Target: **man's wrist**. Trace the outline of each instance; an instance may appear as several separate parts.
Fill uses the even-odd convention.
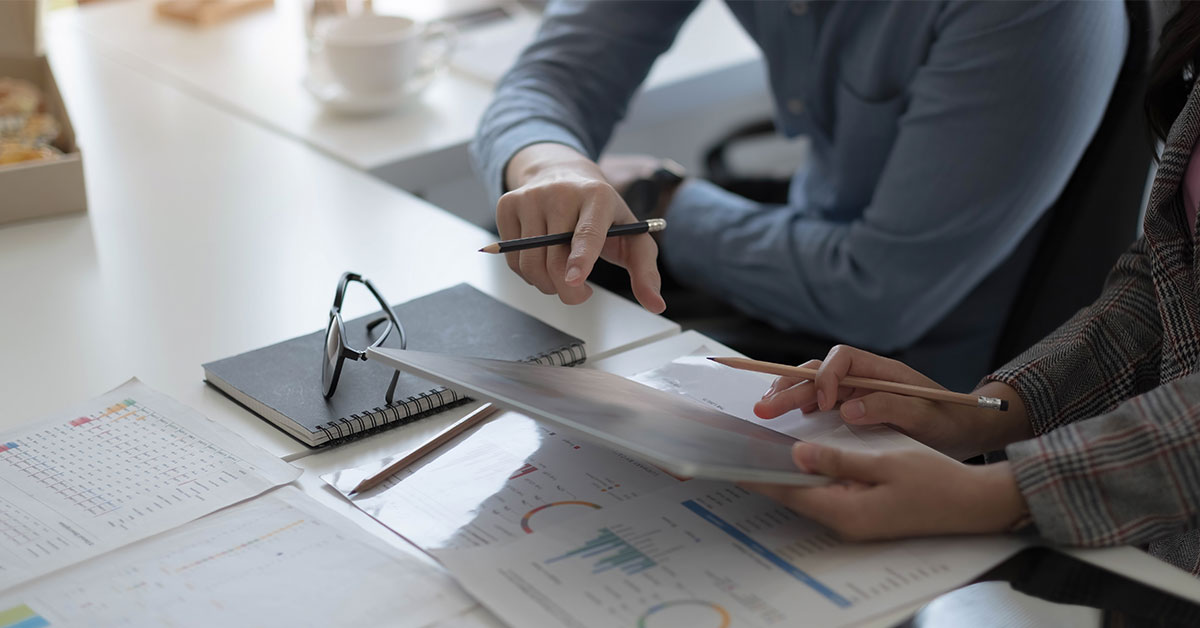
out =
[[[504,172],[505,191],[510,191],[522,187],[537,177],[552,169],[575,168],[581,171],[599,175],[598,169],[595,163],[573,148],[564,144],[549,142],[544,142],[526,146],[513,155],[506,166]]]
[[[664,217],[677,189],[685,180],[686,172],[680,164],[669,159],[660,160],[657,168],[650,174],[632,182],[624,192],[623,197],[630,209],[639,220]]]

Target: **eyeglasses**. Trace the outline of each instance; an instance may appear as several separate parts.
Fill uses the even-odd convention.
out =
[[[322,370],[324,397],[329,398],[334,394],[341,374],[343,364],[346,359],[363,361],[367,359],[366,350],[356,350],[347,345],[345,339],[346,333],[341,313],[341,309],[347,287],[350,282],[362,283],[378,301],[385,315],[368,323],[367,330],[369,334],[381,323],[388,323],[383,331],[369,347],[374,348],[380,347],[394,329],[399,335],[399,349],[406,348],[406,337],[404,329],[392,308],[370,281],[355,273],[346,272],[341,276],[329,314],[329,321],[326,329]],[[397,372],[393,377],[386,396],[388,404],[392,403],[393,394],[399,373]]]

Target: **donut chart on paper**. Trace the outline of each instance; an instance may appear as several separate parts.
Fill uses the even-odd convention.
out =
[[[594,509],[601,509],[600,505],[591,502],[576,500],[565,500],[542,505],[535,508],[526,513],[522,518],[520,522],[521,527],[526,534],[530,534],[534,531],[530,525],[531,518],[536,514],[547,509],[560,506],[585,506]]]
[[[655,623],[651,621],[653,616],[663,613],[670,615],[672,609],[683,610],[687,607],[689,619],[700,619],[694,616],[697,607],[702,607],[701,612],[715,620],[715,623],[695,624],[697,628],[728,628],[731,624],[731,616],[725,608],[716,603],[695,599],[662,602],[648,609],[638,620],[637,628],[654,628]],[[663,616],[664,625],[678,625],[678,621]]]

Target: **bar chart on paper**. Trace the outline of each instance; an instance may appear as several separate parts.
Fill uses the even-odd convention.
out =
[[[643,537],[643,547],[639,548],[634,541],[627,541],[616,532],[608,528],[601,528],[597,536],[589,540],[580,547],[569,551],[561,555],[545,560],[546,565],[570,558],[593,559],[592,574],[603,573],[611,569],[618,569],[626,575],[634,575],[658,565],[653,557],[654,549],[650,547],[645,547],[647,541],[653,542],[649,537]]]
[[[0,588],[175,526],[294,479],[299,471],[262,452],[258,451],[180,404],[134,381],[113,392],[34,425],[0,435]]]
[[[902,604],[922,599],[966,580],[1021,545],[1002,538],[997,545],[960,545],[955,541],[848,544],[838,541],[829,531],[768,500],[731,485],[693,480],[636,502],[592,514],[502,547],[444,552],[438,556],[465,587],[512,625],[534,625],[553,622],[592,627],[619,625],[644,627],[718,628],[727,626],[836,625],[859,620]]]

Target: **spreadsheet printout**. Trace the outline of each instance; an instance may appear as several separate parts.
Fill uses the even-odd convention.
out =
[[[0,596],[0,620],[2,626],[286,626],[291,627],[427,625],[456,616],[476,605],[445,572],[386,544],[290,485],[103,556],[19,586]]]
[[[42,421],[0,434],[0,590],[176,526],[295,479],[301,471],[252,446],[228,430],[134,379],[117,389]]]

